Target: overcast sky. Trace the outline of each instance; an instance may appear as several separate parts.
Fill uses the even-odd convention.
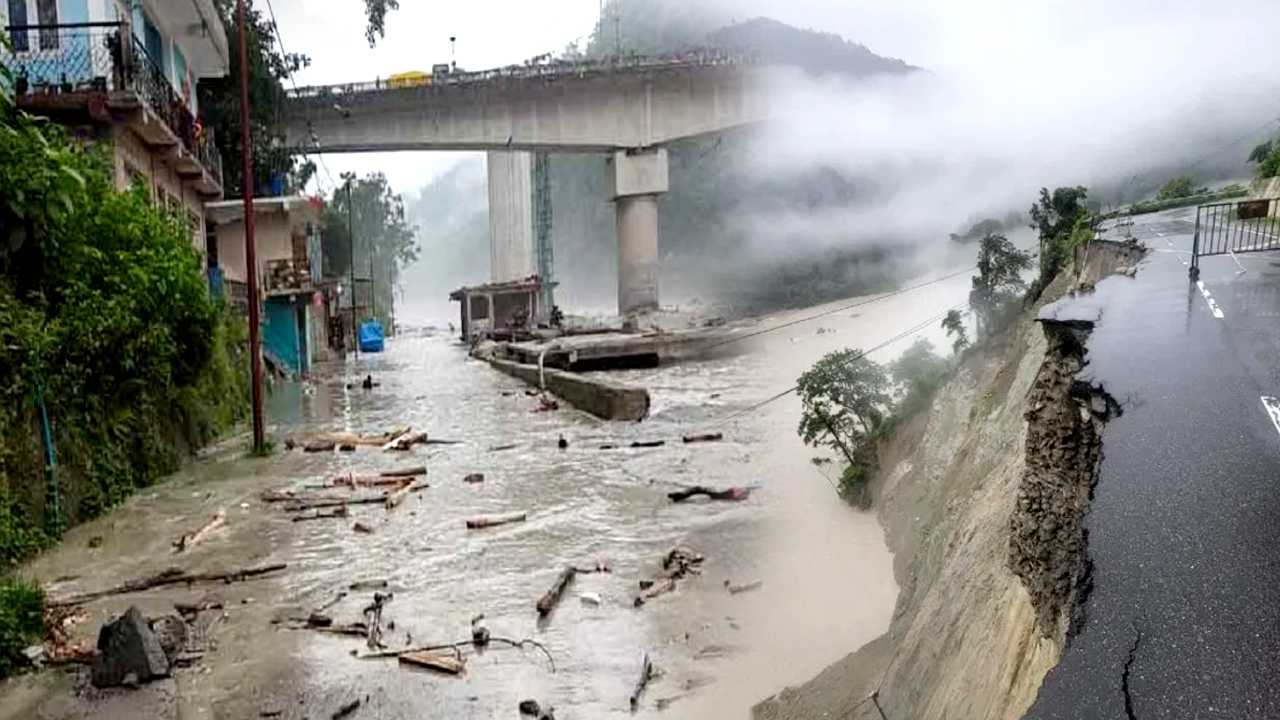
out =
[[[457,37],[456,49],[459,68],[481,69],[516,63],[543,53],[559,52],[578,37],[584,40],[593,30],[599,7],[599,0],[541,0],[537,2],[505,0],[475,0],[442,2],[435,0],[400,0],[401,9],[388,15],[386,37],[372,50],[365,39],[364,2],[352,0],[272,0],[286,50],[309,55],[313,65],[297,74],[298,85],[363,81],[411,70],[429,71],[433,64],[451,61],[449,36]],[[410,195],[467,154],[434,152],[395,153],[326,156],[325,161],[335,180],[342,171],[353,170],[362,174],[377,170],[385,172],[396,190]],[[328,189],[322,170],[320,182]]]

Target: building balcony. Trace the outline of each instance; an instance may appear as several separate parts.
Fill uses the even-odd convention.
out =
[[[267,260],[264,282],[266,294],[270,296],[296,294],[313,288],[310,262],[305,258],[295,258],[293,259]]]
[[[126,23],[81,23],[77,24],[10,26],[5,29],[13,49],[0,49],[0,55],[15,75],[14,92],[18,107],[31,113],[73,123],[87,119],[102,124],[125,124],[155,152],[164,155],[168,163],[202,195],[215,196],[222,194],[222,163],[211,129],[191,113],[190,108]]]

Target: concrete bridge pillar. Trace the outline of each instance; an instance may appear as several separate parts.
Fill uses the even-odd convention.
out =
[[[532,154],[527,152],[489,151],[487,158],[490,240],[490,281],[496,283],[521,280],[537,273],[534,245],[532,198]]]
[[[667,150],[663,148],[617,150],[608,160],[607,181],[609,196],[615,204],[618,251],[618,312],[622,315],[657,309],[659,304],[658,287],[659,220],[658,215],[658,197],[669,189]]]

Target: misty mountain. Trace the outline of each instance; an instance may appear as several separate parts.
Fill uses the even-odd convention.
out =
[[[863,45],[844,39],[836,34],[796,28],[775,20],[761,17],[728,26],[709,34],[707,38],[708,44],[714,47],[736,49],[754,53],[766,64],[794,66],[816,75],[832,73],[861,77],[883,74],[908,73],[919,69],[898,59],[879,56]]]
[[[448,300],[448,292],[464,285],[487,282],[489,278],[487,176],[483,158],[472,158],[459,163],[413,195],[406,194],[404,198],[407,220],[419,229],[420,258],[401,272],[401,284],[406,296],[400,314],[417,319],[453,319],[456,309]]]

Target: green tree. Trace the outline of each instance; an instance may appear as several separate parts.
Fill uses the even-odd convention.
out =
[[[892,405],[890,381],[883,368],[857,350],[847,349],[828,353],[798,379],[797,389],[803,407],[798,432],[805,444],[816,447],[826,447],[839,451],[850,464],[842,476],[840,492],[845,499],[856,504],[866,505],[865,485],[875,467],[875,450],[873,441],[880,430]]]
[[[301,188],[310,175],[306,171],[300,176],[296,174],[296,161],[286,144],[283,118],[286,96],[285,83],[290,76],[311,63],[307,56],[296,53],[282,54],[272,21],[256,8],[251,0],[246,0],[246,45],[249,69],[250,125],[254,167],[254,194],[266,195],[273,186],[283,184],[286,190]],[[200,102],[223,160],[224,192],[228,197],[243,196],[243,161],[240,116],[240,56],[238,50],[240,40],[235,0],[215,0],[231,48],[229,70],[226,76],[200,81]],[[312,164],[308,172],[315,172]]]
[[[977,265],[979,274],[973,277],[969,300],[975,316],[978,336],[988,335],[999,329],[1009,307],[1017,301],[1019,293],[1027,287],[1021,275],[1033,264],[1030,254],[1019,250],[1004,235],[992,233],[984,237],[980,245]]]
[[[969,341],[966,329],[961,312],[953,309],[947,313],[942,322],[941,327],[946,331],[948,338],[953,338],[952,342],[953,352],[957,354],[961,352],[969,345]]]
[[[1047,188],[1041,188],[1039,201],[1030,208],[1031,227],[1038,231],[1040,243],[1040,273],[1039,286],[1042,287],[1055,277],[1069,256],[1069,243],[1079,220],[1090,212],[1086,206],[1087,189],[1081,186],[1056,188],[1051,195]]]
[[[1280,175],[1280,140],[1268,140],[1252,149],[1247,161],[1258,164],[1257,176],[1264,179]]]
[[[1180,176],[1169,181],[1161,188],[1156,197],[1158,201],[1170,200],[1188,197],[1194,195],[1196,190],[1193,178],[1189,176]]]
[[[416,239],[416,229],[407,222],[402,196],[393,192],[385,175],[376,172],[359,179],[354,173],[343,173],[343,185],[336,188],[326,207],[322,237],[322,248],[325,268],[343,280],[351,275],[351,260],[354,254],[355,272],[358,280],[373,280],[378,319],[388,328],[393,311],[394,296],[403,268],[417,259],[419,248]],[[363,288],[358,296],[362,304],[369,296]],[[352,232],[355,238],[354,249],[352,243]]]
[[[365,35],[370,47],[374,47],[378,40],[385,37],[386,18],[389,11],[399,10],[399,0],[364,0],[366,11],[367,23]]]
[[[935,353],[933,346],[927,339],[920,338],[907,349],[897,360],[890,364],[889,371],[902,396],[896,411],[899,416],[910,416],[924,407],[937,390],[949,378],[952,366],[948,361]]]

